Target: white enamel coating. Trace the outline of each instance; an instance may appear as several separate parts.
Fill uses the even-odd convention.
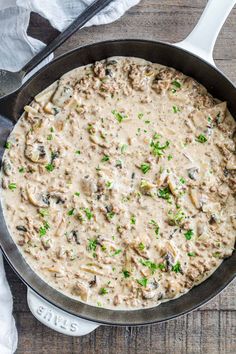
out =
[[[199,21],[194,29],[184,41],[175,44],[175,45],[188,51],[202,58],[211,64],[215,66],[213,58],[213,51],[216,40],[221,29],[228,15],[236,3],[236,0],[209,0],[205,9]],[[99,324],[81,319],[80,318],[69,314],[54,306],[43,299],[30,289],[28,287],[27,299],[29,308],[34,316],[45,325],[54,330],[61,333],[72,336],[83,336],[95,330],[99,325]]]
[[[213,51],[216,40],[221,29],[224,23],[230,12],[236,3],[236,0],[209,0],[205,9],[200,19],[197,24],[193,30],[186,39],[181,42],[174,44],[177,46],[197,55],[211,64],[215,66],[213,58]]]
[[[63,311],[46,301],[34,292],[28,287],[27,295],[27,299],[29,308],[33,315],[42,323],[52,329],[60,333],[71,336],[82,336],[87,334],[95,330],[99,325],[96,323],[81,319],[68,313]]]

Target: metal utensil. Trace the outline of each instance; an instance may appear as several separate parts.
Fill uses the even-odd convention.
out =
[[[0,99],[14,92],[20,88],[22,84],[24,76],[28,73],[34,68],[57,48],[72,35],[75,31],[79,29],[106,6],[114,0],[96,0],[90,5],[73,21],[71,25],[58,35],[53,41],[34,57],[20,70],[16,72],[12,72],[7,70],[0,69]]]

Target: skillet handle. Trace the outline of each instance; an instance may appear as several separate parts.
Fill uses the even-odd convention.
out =
[[[236,0],[209,0],[205,9],[200,19],[195,27],[192,32],[188,35],[186,39],[182,41],[175,44],[176,46],[184,49],[202,58],[214,66],[213,53],[214,46],[219,33],[225,21],[232,9],[236,3]]]
[[[99,325],[99,324],[82,319],[72,315],[56,307],[42,298],[29,288],[27,288],[27,300],[29,308],[33,315],[42,323],[46,326],[60,333],[71,336],[82,336],[87,334],[95,330]]]

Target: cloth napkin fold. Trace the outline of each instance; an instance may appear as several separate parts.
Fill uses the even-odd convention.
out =
[[[20,69],[39,51],[45,46],[42,42],[27,35],[27,30],[31,11],[38,13],[42,16],[50,21],[51,25],[61,31],[67,27],[93,0],[0,0],[0,68],[12,71],[16,71]],[[14,319],[12,315],[12,298],[9,286],[6,279],[3,264],[1,252],[0,253],[0,354],[11,354],[16,350],[17,344],[17,333]],[[141,0],[115,0],[110,4],[104,10],[88,22],[86,26],[105,24],[115,21],[120,17],[131,7],[137,4]],[[40,66],[45,65],[53,56],[49,56]]]

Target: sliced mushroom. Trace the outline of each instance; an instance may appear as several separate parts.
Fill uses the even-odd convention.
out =
[[[199,169],[197,167],[193,167],[188,169],[187,170],[189,178],[193,179],[191,180],[196,180],[197,178],[198,172],[199,174]]]
[[[157,180],[157,186],[160,187],[163,185],[168,175],[168,173],[166,169],[164,169],[159,176]]]
[[[195,207],[198,209],[202,208],[201,207],[200,199],[200,195],[197,189],[193,188],[191,188],[189,192],[190,198],[190,199]]]
[[[58,83],[58,81],[55,82],[44,90],[35,96],[35,101],[42,105],[43,105],[50,100],[57,87]]]
[[[95,179],[87,178],[81,178],[80,185],[81,183],[81,188],[85,195],[90,196],[95,192],[97,188],[95,183],[94,180]]]
[[[46,113],[50,114],[55,115],[59,113],[61,109],[58,107],[54,105],[50,102],[49,102],[44,106],[43,110],[44,108],[45,113]]]
[[[173,174],[172,174],[167,177],[167,181],[169,188],[171,192],[174,196],[177,196],[179,192],[179,187],[177,179]]]
[[[13,167],[10,161],[8,160],[4,160],[3,163],[2,167],[4,172],[6,176],[11,176],[11,175],[13,171]]]
[[[51,247],[51,239],[48,239],[42,238],[41,241],[42,244],[44,249],[47,250]]]
[[[154,188],[156,188],[156,185],[146,180],[142,180],[140,184],[140,187],[139,187],[142,194],[147,195],[151,195],[152,191],[153,193]]]
[[[50,204],[50,198],[49,194],[40,192],[38,192],[35,186],[33,186],[27,185],[26,190],[27,196],[30,203],[35,206],[42,208],[48,208],[48,207]]]
[[[197,230],[196,228],[197,232],[197,235],[198,237],[202,235],[203,235],[206,230],[206,226],[203,221],[199,220],[197,224]]]
[[[62,80],[60,80],[56,91],[55,92],[52,98],[52,103],[57,106],[62,107],[69,102],[73,95],[73,88],[68,84],[63,82],[63,78]]]
[[[228,161],[226,167],[227,170],[236,170],[236,158],[235,156],[231,156],[231,157]]]
[[[157,294],[157,290],[146,289],[142,289],[142,295],[144,299],[150,299],[155,298],[153,297]]]
[[[83,301],[87,301],[89,296],[89,290],[86,284],[81,281],[77,281],[73,288],[72,292],[75,294],[80,296]]]
[[[38,163],[44,164],[48,162],[49,161],[48,154],[43,143],[38,141],[35,141],[32,145],[31,143],[26,145],[25,152],[24,152],[26,157],[33,162]]]

